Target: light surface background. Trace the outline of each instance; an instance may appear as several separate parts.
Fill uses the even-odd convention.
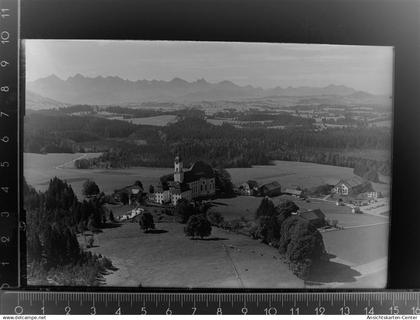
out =
[[[31,81],[54,74],[64,80],[79,73],[87,77],[106,76],[115,76],[131,80],[170,80],[177,77],[191,82],[203,78],[210,82],[229,80],[241,86],[248,85],[265,88],[297,86],[325,87],[331,84],[347,86],[374,94],[392,95],[393,47],[304,44],[282,44],[223,42],[150,41],[84,40],[26,40],[26,80]]]

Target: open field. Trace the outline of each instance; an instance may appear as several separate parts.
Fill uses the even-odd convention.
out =
[[[176,122],[178,116],[174,115],[161,115],[159,116],[148,117],[140,118],[135,118],[127,119],[128,122],[139,125],[144,125],[161,126],[165,126],[171,123]]]
[[[353,177],[353,169],[351,168],[302,162],[286,161],[274,161],[274,165],[270,166],[254,166],[251,168],[228,168],[227,170],[231,175],[233,184],[238,184],[250,180],[255,180],[260,184],[266,183],[271,181],[276,180],[280,183],[283,189],[294,186],[299,185],[305,188],[316,186],[323,184],[336,184],[340,179]]]
[[[72,161],[84,155],[80,153],[70,154],[44,154],[24,153],[24,175],[28,183],[39,190],[45,190],[50,179],[55,176],[68,181],[72,186],[77,195],[81,197],[81,189],[83,182],[87,179],[93,179],[104,193],[109,193],[118,188],[131,184],[136,180],[141,180],[146,189],[151,184],[156,184],[161,176],[173,172],[172,168],[139,167],[123,169],[74,169]],[[327,183],[334,184],[342,178],[349,178],[354,176],[351,168],[340,167],[302,162],[276,161],[270,166],[254,166],[250,168],[231,168],[227,169],[231,175],[233,184],[239,184],[248,180],[255,180],[260,184],[275,180],[279,181],[283,189],[297,185],[307,188]],[[379,191],[389,191],[389,184],[375,184],[374,188],[378,187]],[[85,157],[97,157],[99,153],[87,153]]]
[[[50,179],[56,176],[67,181],[72,187],[79,199],[82,197],[82,185],[86,179],[92,179],[97,183],[101,191],[107,193],[111,193],[116,189],[134,183],[135,180],[141,180],[146,189],[151,184],[156,184],[160,176],[172,172],[172,168],[156,168],[144,167],[124,169],[111,169],[107,170],[101,169],[76,169],[71,167],[71,161],[76,159],[83,155],[79,153],[71,154],[50,154],[44,155],[40,154],[24,153],[24,175],[28,183],[38,190],[46,190]],[[64,166],[60,165],[67,164]]]
[[[100,253],[110,258],[118,270],[105,277],[107,286],[120,286],[195,287],[264,288],[300,288],[304,287],[304,282],[296,277],[281,260],[277,250],[245,236],[232,233],[217,228],[213,228],[212,234],[208,240],[192,240],[186,237],[183,232],[184,225],[170,222],[156,223],[157,233],[143,233],[137,223],[126,223],[116,228],[104,229],[102,233],[95,235],[95,247],[89,250],[96,253]]]
[[[331,255],[331,260],[326,264],[320,265],[310,279],[313,286],[323,286],[327,283],[339,287],[384,287],[386,283],[386,272],[388,249],[388,239],[389,221],[388,217],[376,216],[365,214],[352,214],[350,208],[346,206],[336,206],[334,202],[318,200],[303,201],[289,196],[280,196],[273,199],[275,205],[282,199],[289,199],[293,201],[302,209],[321,209],[328,219],[335,219],[345,230],[335,230],[322,233],[327,252]],[[254,219],[254,214],[262,199],[261,197],[240,196],[232,199],[218,199],[213,203],[217,204],[209,210],[221,213],[227,221],[244,217],[249,220]],[[330,273],[328,280],[325,275]],[[323,269],[329,269],[328,273]]]
[[[318,200],[311,200],[308,202],[288,196],[279,196],[272,199],[276,206],[281,199],[291,199],[302,210],[321,209],[326,216],[326,219],[334,219],[338,220],[339,225],[345,228],[358,226],[384,223],[388,223],[388,218],[366,214],[355,214],[351,213],[351,208],[347,206],[336,206],[334,202]],[[255,217],[255,213],[263,198],[262,197],[242,196],[237,197],[228,199],[218,199],[213,202],[214,206],[209,210],[220,212],[227,221],[236,219],[245,218],[252,221]]]

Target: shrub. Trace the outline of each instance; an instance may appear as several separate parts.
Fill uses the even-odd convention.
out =
[[[82,194],[86,196],[91,196],[99,194],[100,191],[98,185],[93,181],[88,179],[83,183]]]
[[[262,240],[262,242],[266,243],[267,244],[278,243],[278,242],[280,238],[280,226],[277,221],[277,217],[273,216],[263,216],[258,219],[258,225],[257,229],[255,233],[256,237]]]
[[[257,218],[263,216],[269,216],[276,215],[276,211],[273,202],[268,197],[264,197],[266,198],[263,198],[255,214],[256,219]]]
[[[122,192],[121,192],[120,196],[120,200],[123,205],[127,205],[129,202],[129,197],[128,192],[124,192],[126,191]]]
[[[88,248],[92,248],[94,243],[94,239],[93,236],[88,238],[87,239],[87,243],[86,247]]]
[[[213,226],[217,226],[217,227],[221,226],[224,221],[224,217],[219,213],[221,212],[211,211],[207,213],[207,217],[210,222]]]
[[[115,222],[115,218],[112,210],[111,209],[109,216],[109,221],[111,222]]]
[[[152,213],[147,212],[143,212],[145,213],[142,213],[139,220],[139,224],[142,230],[144,230],[144,232],[148,232],[150,230],[155,229],[155,226]]]
[[[195,209],[187,200],[183,199],[179,199],[175,207],[175,211],[174,213],[176,221],[180,222],[181,223],[187,223],[188,219],[196,213]]]
[[[203,215],[192,215],[188,220],[187,224],[184,229],[185,234],[190,237],[192,238],[199,237],[201,238],[209,236],[211,233],[211,229],[212,229],[210,221]]]
[[[288,217],[294,212],[296,212],[300,209],[299,208],[294,202],[289,200],[284,200],[286,201],[283,201],[276,207],[278,214],[282,214],[286,217]]]

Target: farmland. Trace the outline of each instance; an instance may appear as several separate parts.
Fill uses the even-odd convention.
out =
[[[51,153],[46,155],[29,153],[24,153],[24,175],[30,185],[39,190],[45,190],[50,179],[55,176],[68,181],[72,186],[77,195],[81,196],[81,186],[86,179],[93,179],[106,194],[118,188],[128,185],[136,180],[142,181],[143,185],[147,187],[152,184],[156,184],[161,176],[172,172],[172,168],[135,167],[124,169],[88,169],[80,170],[74,169],[72,161],[81,157],[97,157],[98,153],[89,153],[85,155],[80,153],[70,154],[61,153],[57,154]],[[275,180],[279,181],[283,189],[288,187],[299,186],[307,188],[324,184],[335,184],[338,180],[352,177],[353,173],[351,168],[291,161],[275,161],[274,165],[262,166],[254,166],[250,168],[231,168],[227,169],[231,176],[233,184],[239,184],[248,180],[255,180],[261,184]],[[378,184],[384,190],[389,190],[389,184]]]
[[[137,168],[109,170],[99,169],[93,169],[79,170],[71,167],[71,161],[76,159],[83,155],[79,153],[73,154],[50,154],[44,155],[38,154],[24,153],[24,175],[28,183],[38,190],[46,190],[50,179],[56,176],[67,181],[72,187],[79,199],[82,197],[82,188],[83,182],[87,179],[92,179],[97,183],[101,190],[107,193],[111,193],[116,189],[131,184],[136,180],[141,180],[145,186],[157,183],[159,177],[172,171],[170,168]],[[68,164],[64,167],[58,167],[64,163]],[[89,154],[88,155],[93,156],[96,154]]]
[[[72,165],[72,161],[85,155],[81,153],[69,154],[62,153],[56,154],[52,153],[44,155],[42,154],[24,153],[24,175],[30,185],[39,190],[45,190],[50,179],[55,176],[65,180],[70,183],[78,196],[81,196],[81,186],[86,179],[93,179],[106,194],[118,188],[128,185],[136,180],[142,181],[143,185],[147,187],[151,184],[156,184],[161,176],[172,172],[172,168],[135,167],[124,169],[88,169],[78,170]],[[308,188],[314,186],[327,183],[332,184],[336,183],[339,179],[353,177],[352,168],[347,168],[309,163],[286,161],[275,161],[274,165],[268,166],[254,166],[251,168],[232,168],[228,169],[234,184],[241,183],[250,179],[257,180],[260,184],[271,181],[276,180],[280,182],[283,188],[298,185]],[[89,153],[84,157],[94,157],[99,154]]]
[[[110,119],[121,120],[129,122],[138,125],[142,125],[161,126],[165,126],[171,123],[176,122],[177,116],[175,115],[160,115],[156,116],[149,117],[133,118],[125,118],[121,116],[119,116],[108,118]]]
[[[345,230],[336,230],[323,233],[324,242],[331,259],[324,268],[332,268],[330,279],[325,272],[315,273],[306,284],[293,275],[279,258],[277,250],[245,236],[214,228],[209,241],[188,240],[183,233],[183,226],[168,220],[157,222],[157,228],[163,232],[146,234],[140,231],[137,223],[126,223],[116,228],[105,229],[95,236],[95,247],[88,250],[105,255],[111,259],[118,270],[106,276],[106,285],[134,286],[241,287],[293,287],[333,285],[339,287],[366,287],[370,285],[382,288],[385,283],[388,227],[388,218],[366,214],[360,215],[352,214],[350,208],[345,206],[337,207],[333,202],[314,199],[307,201],[291,198],[302,209],[321,209],[325,214],[327,219],[335,219]],[[125,169],[94,169],[78,170],[73,168],[72,161],[78,158],[96,156],[96,154],[30,154],[24,153],[24,174],[29,184],[40,190],[45,190],[53,175],[66,180],[71,184],[80,200],[82,184],[87,179],[93,179],[106,194],[116,189],[130,184],[139,179],[146,186],[157,183],[160,176],[173,172],[171,168],[140,167]],[[353,177],[352,169],[311,163],[277,161],[271,166],[255,166],[251,168],[229,169],[233,183],[237,184],[249,179],[256,180],[260,183],[276,180],[280,182],[283,189],[292,186],[299,185],[305,188],[327,183],[333,184],[342,178]],[[240,196],[232,198],[214,200],[214,206],[210,209],[220,212],[226,221],[243,218],[251,221],[262,198],[247,196]],[[130,208],[122,207],[113,209],[116,216]],[[275,205],[287,195],[273,198]],[[389,188],[389,184],[381,184],[385,188]]]
[[[296,277],[280,259],[280,255],[274,248],[263,245],[256,241],[244,236],[228,232],[214,227],[211,237],[205,240],[191,240],[183,234],[183,225],[177,223],[163,222],[156,224],[157,233],[143,233],[136,223],[125,223],[120,228],[106,229],[95,237],[96,247],[90,250],[110,257],[118,271],[106,276],[106,286],[123,286],[188,287],[275,288],[300,288],[304,287],[304,282]]]
[[[319,266],[319,270],[331,266],[335,279],[327,279],[325,272],[315,270],[312,279],[314,283],[309,282],[311,286],[322,286],[328,283],[338,287],[384,287],[386,282],[386,263],[388,252],[388,237],[389,221],[388,217],[375,216],[367,214],[352,214],[350,208],[346,206],[336,206],[334,202],[310,199],[310,203],[287,196],[282,196],[272,199],[276,205],[281,199],[290,199],[296,203],[301,210],[321,209],[327,219],[337,220],[339,225],[345,230],[333,230],[322,233],[326,249],[331,256],[331,260],[325,265]],[[261,202],[261,198],[246,196],[241,196],[230,199],[218,199],[210,210],[220,212],[226,221],[237,219],[253,220],[255,212]],[[338,275],[343,271],[346,275]],[[348,280],[347,275],[353,275]]]
[[[241,183],[248,180],[256,180],[260,184],[275,180],[279,181],[283,188],[290,187],[298,185],[307,188],[324,184],[335,184],[342,178],[349,178],[353,176],[353,170],[349,168],[300,162],[288,161],[275,161],[273,166],[254,166],[251,168],[231,168],[227,169],[232,178],[232,182],[235,184]]]

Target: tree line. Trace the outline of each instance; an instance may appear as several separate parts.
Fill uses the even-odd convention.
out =
[[[390,150],[391,135],[387,128],[331,128],[321,131],[317,131],[309,127],[299,127],[282,129],[252,128],[237,128],[228,124],[216,126],[209,123],[201,116],[180,116],[180,121],[164,127],[137,125],[117,120],[110,120],[91,116],[47,115],[35,113],[27,117],[25,124],[24,151],[29,152],[70,152],[78,149],[88,141],[93,145],[100,145],[107,141],[113,142],[112,147],[105,148],[102,156],[96,159],[78,161],[75,165],[82,169],[101,166],[117,168],[136,166],[172,167],[174,155],[178,154],[191,163],[197,160],[203,160],[215,167],[249,167],[253,165],[268,165],[273,160],[282,160],[303,161],[344,166],[355,168],[363,159],[344,155],[343,150],[361,150],[365,149]],[[390,174],[390,161],[371,160],[365,163],[369,168],[383,174]],[[146,142],[140,145],[133,142],[139,139]],[[116,144],[115,139],[123,140]]]
[[[78,201],[71,187],[65,182],[55,177],[50,180],[48,189],[44,192],[38,192],[24,181],[23,191],[24,195],[24,205],[26,212],[27,236],[27,263],[29,264],[28,277],[33,283],[48,285],[47,278],[56,278],[55,284],[66,285],[98,285],[98,277],[108,269],[113,268],[110,260],[104,257],[95,255],[85,251],[80,246],[77,237],[77,233],[83,232],[88,229],[94,231],[103,226],[105,214],[102,205],[102,199],[98,196],[82,202]]]

